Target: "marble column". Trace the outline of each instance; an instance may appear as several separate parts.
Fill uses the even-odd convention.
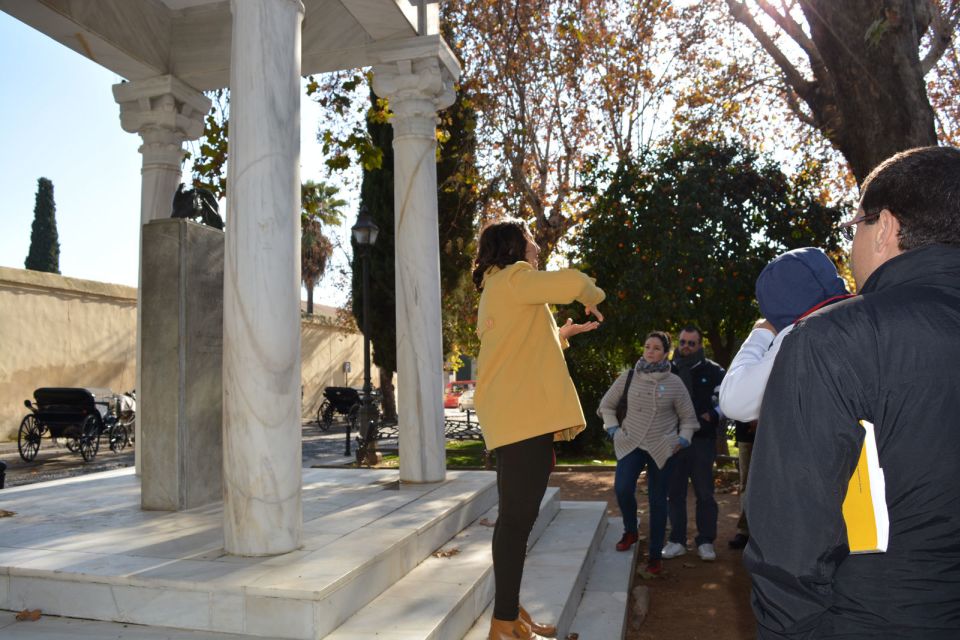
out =
[[[441,322],[436,161],[436,135],[437,111],[449,106],[454,102],[453,76],[436,55],[417,59],[394,61],[374,66],[374,91],[387,99],[393,112],[394,148],[397,343],[400,470],[400,479],[409,482],[437,482],[445,479],[442,326]]]
[[[224,286],[223,408],[224,412],[224,535],[226,551],[235,555],[256,556],[287,553],[300,545],[302,522],[301,498],[300,345],[300,187],[299,170],[301,25],[304,7],[299,0],[232,0],[231,101]]]
[[[181,164],[184,158],[183,142],[201,137],[204,126],[203,120],[210,108],[210,99],[169,74],[144,80],[115,84],[112,88],[115,100],[120,106],[120,121],[124,131],[139,134],[144,142],[139,149],[142,156],[140,220],[140,227],[153,220],[170,217],[173,197],[181,180]],[[139,392],[142,388],[141,382],[142,306],[138,295],[136,388]],[[139,245],[138,292],[142,283],[142,244]],[[141,473],[141,452],[139,446],[135,451],[135,463],[137,475]],[[141,443],[142,420],[138,419],[135,426],[137,443]],[[140,408],[151,400],[141,395],[137,398]],[[138,243],[142,242],[142,231],[138,235]]]

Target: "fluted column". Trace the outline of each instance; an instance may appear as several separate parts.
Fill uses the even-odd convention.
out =
[[[231,0],[232,26],[230,135],[224,287],[224,534],[226,551],[239,555],[268,555],[285,553],[299,547],[302,527],[301,492],[300,356],[300,182],[299,178],[300,80],[300,27],[304,13],[300,0]]]
[[[394,148],[397,345],[398,374],[400,395],[398,399],[399,419],[400,479],[409,482],[436,482],[445,479],[442,326],[441,321],[436,160],[436,135],[437,111],[449,106],[454,102],[453,76],[436,55],[417,59],[394,61],[374,66],[374,91],[387,99],[393,112]]]
[[[140,227],[155,219],[171,217],[173,197],[181,180],[181,164],[184,158],[183,142],[201,137],[204,128],[203,119],[210,107],[210,99],[169,74],[149,79],[113,85],[113,95],[120,108],[121,125],[124,131],[139,134],[144,142],[139,149],[142,156]],[[138,294],[136,389],[141,392],[142,337],[141,332],[142,307]],[[138,233],[138,292],[142,283],[142,233]],[[141,452],[139,446],[135,451],[136,473],[141,471]],[[137,443],[141,443],[142,419],[138,419],[135,426]],[[139,406],[151,400],[141,393],[138,397]]]

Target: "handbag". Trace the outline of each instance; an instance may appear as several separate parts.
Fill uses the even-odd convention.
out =
[[[635,369],[631,368],[628,373],[625,385],[621,396],[617,404],[615,412],[618,423],[622,428],[624,420],[626,416],[628,407],[627,394],[631,384]]]

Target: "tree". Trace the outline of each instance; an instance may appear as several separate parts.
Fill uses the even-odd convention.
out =
[[[732,16],[746,27],[780,70],[784,96],[796,118],[823,133],[844,156],[859,184],[878,163],[895,153],[913,147],[937,144],[934,111],[930,104],[924,79],[949,49],[960,20],[959,0],[861,0],[842,2],[831,0],[782,0],[777,7],[770,0],[724,0]]]
[[[343,221],[344,215],[341,210],[348,202],[336,197],[339,191],[338,187],[307,180],[301,187],[301,277],[307,291],[307,314],[313,314],[313,291],[326,269],[327,263],[333,252],[333,246],[330,240],[323,232],[323,226],[337,226]]]
[[[55,214],[54,188],[52,183],[49,179],[41,177],[38,181],[38,187],[36,197],[29,252],[25,262],[25,269],[59,274],[59,256],[60,252]]]
[[[443,4],[444,16],[459,39],[454,43],[467,75],[477,82],[478,135],[483,152],[479,161],[486,185],[481,191],[481,203],[486,219],[505,212],[531,221],[536,242],[541,246],[541,263],[545,263],[557,245],[581,219],[586,209],[578,188],[587,154],[602,152],[615,159],[649,143],[657,113],[668,94],[671,59],[677,49],[675,31],[668,26],[676,15],[671,3],[660,0],[608,0],[506,3],[500,0],[458,1]]]
[[[781,251],[804,246],[819,246],[830,252],[839,246],[835,226],[845,212],[822,205],[816,167],[789,180],[775,162],[762,158],[735,141],[677,141],[639,162],[625,162],[608,178],[608,186],[599,194],[579,240],[577,260],[608,294],[604,305],[608,315],[600,339],[611,354],[621,350],[629,362],[639,356],[644,334],[653,329],[675,330],[691,322],[701,327],[718,363],[728,364],[740,338],[759,314],[753,304],[755,280],[764,266]]]

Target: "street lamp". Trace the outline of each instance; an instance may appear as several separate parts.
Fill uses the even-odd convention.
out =
[[[360,413],[360,436],[365,439],[369,436],[371,409],[370,344],[369,331],[370,323],[369,300],[369,265],[370,249],[375,243],[379,232],[379,228],[370,216],[366,206],[362,205],[360,209],[357,221],[351,230],[355,242],[360,253],[362,264],[363,327],[364,361],[364,375],[362,407]],[[346,455],[350,457],[350,438],[348,421],[347,432]]]

